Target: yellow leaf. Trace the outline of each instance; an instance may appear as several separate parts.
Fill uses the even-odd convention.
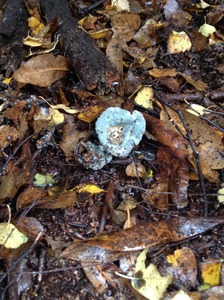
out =
[[[192,44],[189,37],[188,36],[185,32],[179,32],[173,31],[168,40],[168,50],[170,54],[174,54],[181,53],[187,51],[189,51],[191,48]]]
[[[48,103],[51,108],[56,110],[60,109],[65,111],[67,113],[71,114],[75,114],[79,112],[79,110],[70,108],[71,107],[68,107],[63,104],[52,105]]]
[[[145,108],[153,108],[152,103],[153,97],[154,95],[152,87],[146,86],[140,89],[135,98],[135,102],[140,105],[144,107]]]
[[[191,104],[190,107],[190,109],[185,109],[192,114],[196,115],[197,116],[206,114],[210,114],[209,113],[206,108],[198,104]]]
[[[163,294],[164,294],[167,288],[172,281],[172,276],[169,275],[165,277],[161,276],[157,269],[155,265],[151,264],[146,268],[145,263],[146,259],[147,249],[143,250],[137,259],[136,266],[135,275],[135,279],[133,279],[131,283],[134,288],[142,295],[148,299],[153,300],[159,300],[163,298]]]
[[[222,189],[219,189],[217,193],[218,195],[218,202],[220,203],[224,203],[224,188],[220,188]]]
[[[37,34],[41,31],[43,30],[44,26],[44,24],[40,22],[40,20],[32,16],[32,18],[31,16],[28,20],[28,25],[30,28],[32,32],[32,34],[36,35]]]
[[[12,249],[16,249],[20,247],[22,244],[27,242],[28,240],[27,236],[25,235],[16,228],[13,224],[9,223],[0,223],[0,245],[4,245],[4,247]]]
[[[6,78],[2,81],[3,83],[8,85],[10,82],[12,78],[10,77],[11,78]]]
[[[104,30],[100,30],[95,32],[88,32],[91,37],[95,39],[100,39],[105,37],[108,31],[112,31],[109,29],[102,29]]]
[[[204,282],[204,284],[208,284],[211,286],[215,286],[219,285],[220,281],[220,273],[221,269],[222,261],[206,261],[208,262],[203,262],[201,265],[201,270],[202,278]]]
[[[64,114],[55,109],[50,108],[49,111],[49,115],[51,115],[51,119],[55,125],[58,124],[63,123],[65,118],[64,119]]]
[[[82,193],[87,192],[91,194],[95,194],[99,193],[104,192],[106,191],[93,184],[79,184],[79,185],[72,189],[71,191],[75,190],[76,191],[79,193]]]
[[[198,32],[199,31],[203,36],[208,37],[213,33],[216,32],[216,28],[213,26],[206,23],[205,23],[199,28]]]

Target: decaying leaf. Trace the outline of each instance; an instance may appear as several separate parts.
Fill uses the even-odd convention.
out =
[[[188,218],[180,217],[178,218],[158,221],[154,221],[144,224],[134,226],[111,234],[99,236],[82,241],[75,241],[66,249],[62,253],[60,257],[80,261],[93,262],[110,261],[123,256],[127,252],[137,251],[148,248],[151,250],[159,247],[171,242],[181,241],[187,238],[192,237],[216,226],[223,223],[223,219],[211,218]]]
[[[112,0],[111,3],[111,5],[116,7],[117,12],[126,11],[130,11],[130,7],[129,2],[128,0]]]
[[[138,163],[133,162],[127,166],[125,170],[126,175],[132,177],[139,177],[144,179],[145,178],[147,173],[145,167],[141,164],[137,162]]]
[[[210,259],[200,264],[201,273],[203,281],[204,284],[208,284],[211,286],[215,286],[219,285],[221,272],[222,261],[218,261],[213,259]]]
[[[2,151],[14,141],[16,141],[19,137],[20,136],[18,130],[13,127],[12,127],[8,125],[4,125],[0,126],[0,150],[1,148],[0,154],[0,158],[2,155]]]
[[[146,248],[138,257],[137,259],[135,271],[135,279],[132,280],[132,286],[142,295],[148,299],[153,300],[158,300],[162,299],[165,292],[167,288],[171,283],[172,281],[172,277],[171,275],[165,276],[161,276],[155,265],[151,264],[150,265],[146,267],[145,265],[147,250]]]
[[[12,249],[16,249],[20,247],[22,244],[27,242],[28,240],[27,236],[25,235],[16,228],[13,224],[9,223],[0,223],[0,245],[4,245],[4,247]]]
[[[191,49],[192,45],[191,41],[188,35],[184,32],[179,32],[173,31],[168,40],[168,50],[170,54],[175,54],[183,52],[188,51]]]
[[[191,138],[194,143],[197,150],[200,156],[201,166],[203,174],[206,178],[212,182],[218,179],[216,172],[213,171],[224,168],[224,162],[223,155],[224,147],[220,136],[215,128],[211,126],[205,121],[194,115],[186,111],[181,110],[183,116],[187,127],[191,134]],[[167,110],[174,121],[179,127],[182,130],[183,134],[186,134],[182,122],[177,114],[170,109]],[[192,155],[189,158],[192,164],[195,165]],[[162,112],[161,118],[166,118],[164,112]],[[167,127],[172,128],[169,126],[167,120]]]
[[[188,24],[191,19],[191,15],[188,12],[181,9],[181,6],[178,1],[174,0],[168,0],[165,2],[164,9],[164,13],[166,20],[174,24],[179,27],[184,27]]]
[[[20,68],[15,71],[13,75],[13,78],[22,84],[31,84],[43,87],[47,87],[51,85],[54,81],[58,80],[64,76],[69,70],[69,65],[68,60],[64,57],[59,55],[56,57],[52,54],[43,54],[45,55],[40,55],[32,58],[26,62],[21,65]]]
[[[183,248],[176,250],[174,254],[166,256],[167,262],[172,265],[170,267],[166,267],[165,272],[168,274],[172,274],[173,278],[174,278],[173,282],[178,285],[183,286],[184,286],[189,289],[196,286],[197,282],[197,263],[194,254],[190,248],[183,247]]]
[[[45,174],[36,173],[34,177],[34,182],[33,182],[35,186],[40,187],[51,186],[55,184],[56,183],[54,179],[53,180],[53,175],[49,174],[48,173],[44,175]]]

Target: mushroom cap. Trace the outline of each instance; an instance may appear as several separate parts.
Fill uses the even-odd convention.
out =
[[[96,131],[98,135],[99,140],[101,144],[107,152],[117,157],[127,157],[128,155],[135,146],[139,144],[146,129],[146,124],[145,120],[143,116],[139,111],[133,111],[132,115],[129,111],[116,107],[110,107],[103,112],[96,122]]]

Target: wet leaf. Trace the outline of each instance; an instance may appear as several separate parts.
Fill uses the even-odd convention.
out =
[[[184,218],[180,217],[178,218],[158,221],[154,221],[144,224],[136,225],[130,228],[122,230],[111,234],[99,236],[83,241],[76,241],[69,246],[61,255],[61,257],[74,260],[88,262],[113,260],[118,258],[124,256],[125,252],[129,252],[136,251],[148,248],[151,250],[159,247],[171,242],[181,241],[187,238],[200,234],[213,227],[223,223],[223,219],[211,218]]]
[[[176,250],[173,255],[168,255],[166,258],[167,262],[172,265],[171,266],[165,268],[166,273],[171,274],[172,274],[173,278],[174,278],[173,283],[181,286],[185,286],[188,289],[195,288],[197,283],[197,263],[194,254],[190,248],[183,247],[183,248]]]
[[[132,280],[132,286],[142,295],[148,299],[153,300],[159,300],[163,298],[164,293],[165,293],[167,288],[172,282],[172,276],[169,275],[165,277],[160,274],[155,265],[151,264],[147,267],[145,266],[146,260],[147,249],[145,249],[138,257],[137,259],[135,271],[135,279]]]
[[[222,261],[217,261],[209,259],[209,260],[206,261],[200,264],[201,273],[204,284],[208,284],[211,286],[215,286],[219,285],[221,272]]]
[[[146,127],[149,132],[161,143],[164,145],[168,146],[170,148],[174,155],[180,158],[188,157],[189,153],[187,149],[187,145],[188,145],[187,141],[179,134],[168,128],[166,122],[157,119],[147,114],[143,114],[146,121]]]
[[[20,247],[20,246],[28,241],[28,239],[26,235],[25,235],[16,228],[13,224],[9,223],[0,223],[0,245],[4,245],[4,247],[12,249],[16,249]]]
[[[77,191],[78,193],[82,193],[86,192],[92,194],[96,194],[101,193],[106,191],[102,189],[97,186],[98,185],[92,184],[88,184],[82,183],[84,184],[79,184],[79,185],[72,189],[73,190]]]
[[[32,58],[26,62],[21,65],[20,68],[15,71],[13,75],[13,78],[22,84],[31,84],[43,87],[47,87],[51,85],[54,81],[58,80],[64,76],[69,70],[69,64],[66,58],[60,55],[55,57],[53,54],[43,54],[45,55],[40,55]]]

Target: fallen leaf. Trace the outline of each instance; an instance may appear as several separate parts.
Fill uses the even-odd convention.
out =
[[[125,170],[126,175],[132,177],[139,177],[144,179],[145,178],[147,173],[145,167],[141,164],[137,162],[133,162],[127,166]]]
[[[128,13],[118,13],[118,14],[111,16],[112,28],[113,32],[117,37],[118,35],[122,42],[129,42],[133,37],[137,29],[138,30],[139,28],[141,23],[141,19],[139,15],[138,14]]]
[[[136,225],[130,228],[122,230],[111,234],[99,236],[82,241],[75,241],[66,249],[62,252],[61,257],[73,260],[91,262],[98,262],[115,260],[125,255],[126,252],[136,251],[148,248],[152,250],[171,242],[181,241],[194,236],[200,234],[213,227],[223,223],[223,219],[213,218],[186,218],[181,217],[172,219],[158,221],[154,221],[144,224]]]
[[[173,77],[177,75],[178,73],[175,68],[164,68],[160,69],[158,68],[155,68],[151,69],[148,73],[152,76],[156,78],[164,77],[169,76]]]
[[[219,189],[217,193],[218,195],[218,200],[219,204],[224,203],[224,188],[220,188],[222,189]]]
[[[184,27],[188,24],[192,17],[191,16],[188,12],[181,9],[181,6],[178,1],[174,0],[167,0],[163,8],[164,8],[164,13],[166,20],[178,27]]]
[[[143,86],[138,92],[134,100],[137,104],[143,106],[141,107],[152,109],[153,107],[152,103],[154,94],[153,91],[152,87],[147,86]]]
[[[42,87],[47,87],[51,85],[54,81],[58,80],[64,76],[69,70],[69,65],[68,60],[64,57],[59,55],[55,57],[53,54],[44,54],[32,58],[26,62],[21,65],[20,68],[15,71],[13,75],[13,79],[17,80],[20,84],[31,84],[36,85]]]
[[[187,149],[187,145],[188,145],[187,141],[179,134],[168,128],[166,122],[157,119],[147,114],[143,114],[146,121],[146,127],[149,132],[161,143],[169,147],[174,155],[177,157],[181,158],[188,157],[189,153]]]
[[[184,32],[179,32],[173,31],[168,40],[168,52],[171,54],[176,54],[191,50],[192,45],[191,41],[188,35]]]
[[[55,184],[56,183],[54,179],[53,180],[53,175],[47,173],[46,175],[38,173],[36,173],[34,177],[34,183],[33,181],[34,186],[41,187],[51,186]]]
[[[20,136],[18,131],[15,128],[8,125],[3,125],[1,126],[0,127],[0,147],[1,151],[0,154],[0,158],[2,155],[2,151],[14,141],[16,141],[19,137]]]
[[[102,189],[97,186],[98,185],[92,184],[88,184],[82,183],[84,184],[80,184],[71,190],[77,191],[78,193],[82,193],[86,192],[91,194],[95,194],[104,192],[106,191]]]
[[[12,249],[16,249],[20,247],[20,246],[28,241],[28,239],[26,235],[25,235],[16,228],[13,224],[9,223],[0,223],[0,245],[4,245],[4,247]]]
[[[213,182],[218,180],[218,175],[213,171],[224,168],[224,161],[223,156],[224,148],[221,137],[216,129],[208,124],[205,120],[203,120],[192,114],[184,110],[180,110],[182,114],[188,129],[191,133],[191,138],[195,145],[196,149],[199,153],[200,157],[201,166],[203,174],[209,181]],[[177,114],[171,109],[167,109],[170,116],[183,133],[186,134],[185,130],[183,126],[182,122]],[[189,151],[189,159],[195,168],[195,159]],[[173,127],[173,130],[175,130],[173,126],[168,120],[166,123],[168,128]],[[166,114],[163,111],[160,117],[164,119],[167,118]]]
[[[207,114],[211,113],[206,110],[208,109],[202,106],[203,105],[196,104],[191,104],[189,109],[187,109],[185,110],[197,116]]]
[[[205,23],[199,28],[198,32],[199,31],[203,36],[208,37],[213,33],[216,32],[216,28],[213,26],[206,23]]]
[[[194,80],[191,76],[187,75],[184,73],[179,72],[180,75],[190,84],[194,86],[197,90],[202,91],[206,90],[208,87],[208,85],[207,84],[200,80]]]
[[[31,30],[33,35],[35,35],[39,33],[40,33],[41,29],[42,31],[44,27],[44,25],[38,18],[31,16],[32,17],[28,18],[28,26],[29,26]]]
[[[173,277],[173,283],[177,285],[186,287],[188,289],[195,288],[197,284],[197,263],[194,254],[190,248],[184,247],[183,248],[176,250],[173,255],[168,255],[166,258],[167,262],[172,265],[171,266],[165,268],[165,272],[172,275]]]
[[[125,11],[130,11],[130,7],[129,2],[128,0],[112,0],[111,3],[111,5],[116,7],[116,11],[118,12]]]
[[[106,104],[102,102],[103,103],[101,103],[97,105],[86,108],[81,111],[80,112],[78,115],[78,119],[79,119],[85,122],[90,123],[100,116],[102,112],[106,109]]]
[[[200,264],[201,274],[203,281],[204,284],[208,284],[211,286],[215,286],[219,285],[221,272],[222,261],[219,261],[210,259]]]
[[[142,295],[148,299],[153,300],[158,300],[162,299],[165,292],[168,287],[172,282],[172,277],[171,275],[165,276],[161,276],[155,265],[151,264],[150,264],[146,267],[145,265],[146,261],[147,249],[143,250],[137,259],[134,277],[136,278],[134,279],[133,279],[131,283],[134,288]]]

